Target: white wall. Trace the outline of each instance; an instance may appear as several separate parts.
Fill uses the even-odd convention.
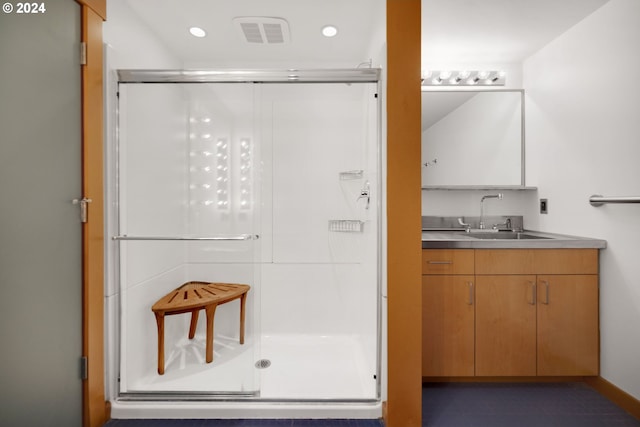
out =
[[[640,4],[637,0],[612,0],[524,62],[524,84],[527,96],[527,183],[538,186],[540,197],[549,198],[549,215],[532,215],[535,227],[545,231],[573,234],[606,239],[609,247],[601,252],[600,273],[601,376],[635,397],[640,399],[640,335],[637,330],[640,323],[640,267],[637,247],[640,237],[640,205],[608,205],[597,208],[589,205],[588,199],[593,193],[614,196],[640,196],[640,104],[638,100],[640,81],[635,75],[640,67]]]
[[[110,46],[113,52],[107,65],[112,69],[164,69],[181,68],[181,63],[173,56],[168,48],[158,41],[157,37],[124,1],[107,1],[107,13],[108,19],[103,25],[103,40],[106,45]]]
[[[536,204],[536,191],[507,190],[423,190],[422,205],[422,214],[432,216],[480,216],[480,201],[483,195],[501,193],[505,196],[502,200],[494,199],[487,199],[484,203],[484,214],[489,216],[512,215],[524,216],[524,229],[535,229],[535,223],[532,224],[530,212],[534,212]]]

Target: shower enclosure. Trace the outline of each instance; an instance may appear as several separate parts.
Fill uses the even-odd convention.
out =
[[[118,286],[119,314],[107,323],[115,330],[119,345],[116,401],[295,402],[371,403],[380,401],[381,271],[380,237],[381,213],[379,69],[268,71],[119,71],[118,76],[117,143],[112,147],[114,204],[110,217],[116,231],[110,242]],[[205,361],[207,322],[203,312],[192,339],[189,335],[190,313],[166,316],[161,332],[150,307],[158,300],[186,282],[248,284],[244,326],[244,343],[240,344],[240,299],[219,305],[215,311],[212,362]],[[158,374],[158,334],[164,334],[164,374]]]

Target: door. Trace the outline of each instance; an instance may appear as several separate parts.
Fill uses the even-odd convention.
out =
[[[476,376],[536,376],[536,276],[530,275],[476,276]]]
[[[35,13],[19,13],[17,2],[5,3],[0,18],[0,199],[0,285],[3,295],[0,299],[0,327],[3,339],[0,372],[0,426],[80,426],[82,422],[82,389],[79,358],[81,354],[81,226],[78,208],[71,203],[72,199],[81,197],[81,83],[79,58],[80,26],[80,6],[73,0],[38,3],[45,5]]]
[[[594,275],[546,275],[538,277],[537,337],[537,351],[538,375],[598,375],[599,362],[598,357],[599,338],[598,333],[598,277]]]
[[[260,342],[258,317],[261,287],[259,283],[260,209],[257,180],[260,156],[254,130],[254,84],[188,83],[147,84],[120,80],[119,87],[117,165],[118,235],[114,244],[119,267],[120,331],[120,366],[119,389],[121,396],[150,393],[172,397],[177,392],[183,400],[187,395],[229,396],[258,396],[260,372],[255,365],[258,359]],[[197,290],[182,296],[196,312],[215,310],[210,322],[203,312],[192,325],[189,310],[168,310],[161,327],[153,310],[164,296],[183,286]],[[212,307],[212,293],[196,282],[250,285],[244,306],[239,299],[223,301]]]
[[[474,350],[475,342],[474,319],[475,312],[474,305],[474,276],[455,276],[451,275],[433,276],[422,276],[423,287],[423,359],[422,376],[474,376]]]

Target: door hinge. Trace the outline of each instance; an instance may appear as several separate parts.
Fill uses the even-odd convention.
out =
[[[82,65],[86,65],[87,63],[87,46],[85,42],[81,42],[80,45],[80,64]]]
[[[88,378],[88,360],[86,356],[82,356],[80,359],[80,374],[81,380],[87,380]]]
[[[73,199],[72,202],[75,206],[76,204],[80,205],[80,219],[82,223],[86,223],[88,219],[88,205],[92,200],[88,198],[84,197],[86,198],[78,199]]]

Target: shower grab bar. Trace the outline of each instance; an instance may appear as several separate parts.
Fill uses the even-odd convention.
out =
[[[134,241],[242,241],[258,239],[260,235],[241,234],[239,235],[218,236],[200,237],[192,237],[170,236],[129,236],[127,235],[113,236],[111,240],[129,241],[133,240]]]
[[[640,203],[640,196],[618,197],[605,197],[601,195],[592,195],[589,199],[590,205],[597,207],[602,205],[606,203]]]

